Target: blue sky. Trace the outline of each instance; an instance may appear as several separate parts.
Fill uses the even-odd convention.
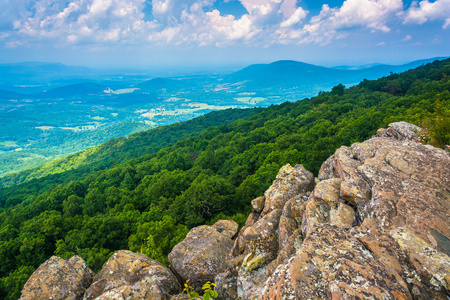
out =
[[[260,62],[264,63],[282,59],[290,59],[323,65],[358,65],[377,62],[397,64],[417,59],[450,55],[450,0],[420,1],[385,0],[333,0],[322,2],[309,0],[96,0],[0,0],[0,63],[27,61],[47,61],[78,65],[109,67],[139,67],[241,65]]]

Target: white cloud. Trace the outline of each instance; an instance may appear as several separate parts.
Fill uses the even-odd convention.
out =
[[[349,32],[360,29],[368,29],[374,32],[388,32],[392,29],[388,25],[395,17],[398,12],[402,10],[403,5],[402,0],[345,0],[341,7],[331,8],[328,4],[323,4],[320,14],[312,17],[308,24],[304,24],[302,38],[299,43],[315,43],[323,45],[330,43],[334,39],[339,39],[347,36]]]
[[[447,18],[445,21],[444,26],[443,24],[443,29],[446,29],[450,27],[450,18]]]
[[[437,0],[433,2],[429,2],[428,0],[424,0],[419,2],[413,1],[410,7],[404,15],[404,23],[415,24],[422,24],[429,21],[444,20],[445,22],[443,26],[444,29],[448,28],[450,24],[450,0]]]
[[[408,41],[412,39],[412,36],[410,35],[406,35],[402,40],[402,42]]]
[[[299,7],[287,20],[283,21],[280,25],[281,28],[285,28],[290,27],[299,23],[304,19],[306,18],[308,11],[304,10],[303,8]]]
[[[403,5],[402,0],[346,0],[340,8],[334,8],[330,9],[326,4],[323,9],[326,13],[326,19],[320,18],[315,22],[320,22],[327,23],[327,26],[336,29],[351,28],[349,27],[357,26],[369,28],[378,31],[387,32],[391,29],[386,25],[396,13],[402,10]]]

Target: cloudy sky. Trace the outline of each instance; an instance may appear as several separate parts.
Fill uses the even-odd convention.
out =
[[[324,65],[383,63],[401,63],[416,59],[450,55],[450,0],[420,1],[398,0],[330,0],[323,2],[312,0],[33,0],[0,0],[0,63],[24,61],[51,61],[77,65],[124,67],[154,66],[244,64],[289,59]]]

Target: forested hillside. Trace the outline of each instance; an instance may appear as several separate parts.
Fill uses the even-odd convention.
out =
[[[36,179],[0,190],[0,298],[17,299],[24,282],[36,268],[53,254],[63,257],[79,254],[94,271],[98,271],[107,258],[117,249],[128,249],[144,253],[162,262],[167,262],[167,255],[173,246],[185,236],[189,228],[221,218],[231,218],[242,224],[250,208],[250,200],[261,195],[269,187],[280,167],[287,163],[294,165],[300,163],[316,175],[321,165],[338,147],[367,139],[381,127],[386,127],[389,123],[402,120],[417,124],[450,110],[450,59],[435,62],[401,74],[395,74],[373,81],[365,80],[358,85],[347,89],[342,85],[335,86],[332,90],[312,98],[262,109],[251,116],[228,124],[199,130],[199,134],[177,133],[168,126],[153,135],[159,139],[160,146],[140,147],[151,141],[135,137],[129,148],[121,148],[124,138],[100,146],[102,154],[90,169],[90,155],[81,153],[77,157],[85,157],[87,164],[77,173],[63,173]],[[172,127],[179,131],[188,122]],[[14,180],[20,182],[34,177],[26,177]],[[121,159],[113,161],[116,153]],[[48,174],[58,173],[50,168]],[[59,179],[63,184],[54,186]],[[96,164],[106,163],[97,169]]]

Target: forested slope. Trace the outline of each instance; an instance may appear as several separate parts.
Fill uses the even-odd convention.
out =
[[[280,167],[288,162],[293,165],[300,163],[316,174],[322,164],[338,147],[367,139],[379,128],[400,120],[416,123],[429,119],[435,114],[435,106],[445,110],[450,107],[450,60],[435,62],[401,74],[396,74],[374,81],[363,81],[357,86],[346,89],[341,85],[335,87],[331,92],[293,103],[287,103],[263,109],[250,117],[226,125],[208,128],[199,134],[180,139],[174,144],[167,142],[168,146],[155,152],[137,152],[127,157],[125,150],[124,158],[135,157],[94,173],[84,168],[85,175],[69,177],[72,181],[46,190],[55,183],[46,177],[1,190],[0,228],[0,298],[16,299],[23,284],[36,267],[53,254],[67,258],[76,253],[85,259],[90,267],[97,271],[114,250],[125,249],[142,252],[162,262],[173,246],[183,238],[189,228],[221,218],[230,217],[241,223],[246,219],[250,200],[261,195],[268,188]],[[114,156],[115,148],[105,143],[104,154]],[[158,137],[162,140],[173,133],[169,130]],[[138,145],[142,142],[137,137],[134,145]]]
[[[47,177],[46,182],[61,183],[67,182],[73,179],[81,179],[80,177],[91,172],[104,169],[110,167],[115,164],[126,161],[134,157],[138,157],[156,152],[156,151],[180,140],[200,133],[209,127],[228,124],[236,120],[245,118],[251,116],[261,110],[258,108],[251,109],[230,109],[222,111],[215,111],[188,121],[160,127],[150,130],[129,135],[130,136],[116,138],[97,146],[63,158],[54,160],[42,166],[4,176],[0,178],[0,186],[6,186],[18,184],[38,178]],[[55,174],[59,176],[50,176]]]

